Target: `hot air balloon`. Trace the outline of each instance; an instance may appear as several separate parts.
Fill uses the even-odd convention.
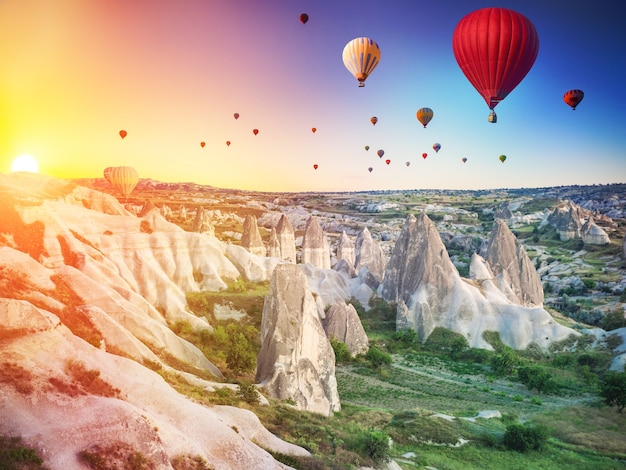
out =
[[[370,147],[371,146],[367,145],[363,148],[367,151],[368,151]]]
[[[313,167],[316,171],[318,168],[318,164],[314,164]]]
[[[205,143],[203,140],[202,142],[200,142],[201,147],[204,148],[206,144]]]
[[[468,158],[464,157],[462,159],[463,163],[466,163],[467,159]]]
[[[233,115],[236,120],[240,117],[239,113],[234,113],[234,115]]]
[[[108,182],[111,183],[111,181],[110,176],[113,169],[113,167],[106,167],[103,172],[103,175]]]
[[[423,153],[422,156],[423,159],[426,159],[428,155],[427,153]]]
[[[257,130],[259,129],[253,129],[253,134],[256,135],[257,135],[259,131]]]
[[[125,198],[131,193],[139,181],[139,177],[137,172],[134,168],[127,166],[122,166],[118,167],[112,167],[110,175],[110,181],[113,187],[119,191],[121,195]]]
[[[350,73],[353,74],[358,81],[359,87],[363,87],[366,80],[378,64],[380,60],[380,49],[377,43],[371,39],[366,37],[358,37],[347,43],[343,50],[342,57],[344,64]]]
[[[374,125],[378,122],[378,118],[376,116],[372,116],[370,119],[370,123],[371,121],[372,125]]]
[[[231,141],[226,141],[226,145],[229,146],[231,145]]]
[[[410,166],[410,161],[407,161],[406,164],[407,167]]]
[[[539,50],[539,40],[537,32],[530,20],[521,14],[505,8],[483,8],[470,13],[460,20],[453,33],[452,47],[457,63],[466,77],[483,98],[491,111],[520,83],[533,66]],[[489,122],[497,122],[494,118]]]
[[[314,133],[318,130],[314,127],[311,129],[312,133]]]
[[[119,134],[123,140],[127,135],[127,131],[123,130],[121,130],[120,129]]]
[[[301,17],[299,17],[302,24],[306,24],[308,22],[309,18],[308,14],[304,13],[299,16]]]
[[[379,158],[383,158],[382,157],[384,154],[384,150],[381,149],[377,151],[377,156],[378,154]]]
[[[433,117],[434,114],[432,109],[425,107],[418,109],[418,110],[416,114],[418,121],[422,124],[425,129],[427,125],[430,122]]]
[[[505,155],[500,155],[499,158],[499,159],[503,164],[504,162],[507,158]]]
[[[389,165],[391,161],[392,160],[388,159],[385,161],[387,165]]]
[[[368,170],[370,173],[373,171],[373,167],[369,167]]]
[[[577,105],[581,102],[584,96],[584,92],[582,90],[574,89],[566,92],[563,98],[566,104],[568,104],[574,111]]]
[[[441,144],[437,143],[433,144],[433,149],[434,149],[437,154],[438,152],[441,148]]]

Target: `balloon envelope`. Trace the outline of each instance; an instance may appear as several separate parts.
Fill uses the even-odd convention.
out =
[[[499,158],[499,159],[502,163],[508,158],[504,155],[500,155]]]
[[[459,66],[466,77],[483,98],[492,111],[523,79],[533,66],[539,50],[539,37],[534,26],[528,18],[521,14],[507,8],[483,8],[470,13],[461,19],[454,30],[452,44],[454,56]]]
[[[113,171],[113,167],[106,167],[103,172],[103,174],[106,180],[110,183],[111,183],[111,178],[110,180],[112,169]]]
[[[390,159],[387,159],[386,162],[387,165],[389,165],[391,161]]]
[[[318,168],[318,164],[314,164],[313,167],[316,171]]]
[[[433,149],[434,149],[436,153],[441,149],[441,144],[437,143],[433,144]]]
[[[306,24],[308,22],[309,18],[308,14],[304,13],[300,15],[300,20],[302,24]]]
[[[367,145],[363,148],[367,151],[368,151],[370,147]]]
[[[240,113],[234,113],[234,115],[233,115],[236,120],[238,119],[240,115],[238,114]]]
[[[465,157],[462,158],[463,163],[465,163],[467,160],[467,158]]]
[[[259,131],[257,130],[259,129],[253,129],[254,136],[255,135],[257,135]]]
[[[123,140],[127,135],[127,131],[123,130],[121,130],[120,129],[119,134]]]
[[[226,145],[229,146],[230,146],[231,142],[230,141],[226,141]]]
[[[205,142],[200,142],[201,147],[204,148],[205,146]]]
[[[384,154],[384,150],[381,149],[377,151],[377,156],[378,154],[379,158],[383,158],[382,157]]]
[[[369,167],[368,170],[370,173],[373,171],[373,167]]]
[[[584,96],[584,92],[582,90],[574,89],[566,92],[563,98],[564,102],[570,106],[574,111],[577,105],[581,102]]]
[[[427,153],[423,153],[422,156],[425,160],[426,159],[428,155]]]
[[[406,163],[407,168],[409,165],[410,167],[410,163],[408,160]]]
[[[314,134],[317,130],[314,126],[311,130]]]
[[[378,118],[376,116],[372,116],[370,119],[370,123],[371,121],[372,125],[374,125],[378,122]]]
[[[425,107],[419,109],[416,114],[418,121],[422,124],[425,129],[427,125],[432,119],[434,114],[432,109]]]
[[[119,191],[125,198],[131,193],[139,181],[139,177],[137,172],[134,168],[127,166],[121,166],[119,167],[112,167],[110,175],[110,181],[113,187]]]
[[[343,63],[350,73],[355,76],[359,83],[359,87],[363,87],[366,80],[380,61],[380,49],[377,43],[371,39],[366,37],[359,37],[348,42],[344,48],[342,55]]]

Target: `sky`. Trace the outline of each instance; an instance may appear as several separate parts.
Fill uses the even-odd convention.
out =
[[[101,178],[105,167],[129,165],[137,169],[140,177],[167,182],[193,182],[225,188],[265,191],[363,191],[367,190],[528,188],[578,184],[626,183],[626,112],[623,94],[626,65],[626,2],[607,0],[444,0],[440,1],[406,0],[0,0],[0,172],[8,173],[16,156],[27,153],[37,160],[40,173],[63,178]],[[496,108],[498,123],[488,123],[488,106],[462,73],[451,50],[454,27],[469,12],[491,6],[512,9],[528,17],[536,27],[540,42],[538,57],[525,79]],[[351,39],[363,36],[373,39],[381,48],[381,61],[361,89],[342,61],[342,49]],[[582,89],[586,96],[574,112],[562,100],[568,89]],[[433,108],[434,117],[425,129],[416,119],[416,110],[423,107]],[[303,12],[310,16],[305,25],[298,19]],[[436,141],[442,145],[438,154],[431,147]],[[386,152],[381,160],[375,152],[380,148]],[[370,122],[371,115],[380,119],[374,127]],[[123,140],[118,133],[122,128],[128,132]]]

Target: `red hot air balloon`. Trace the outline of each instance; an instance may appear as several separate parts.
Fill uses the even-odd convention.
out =
[[[205,146],[205,142],[203,141],[201,142],[200,143],[201,147],[204,148]]]
[[[423,153],[422,156],[425,160],[426,159],[428,155],[427,153]]]
[[[233,115],[236,120],[240,117],[239,113],[234,113],[234,115]]]
[[[314,164],[313,167],[316,171],[318,168],[318,164]]]
[[[299,16],[301,17],[299,17],[302,24],[306,24],[308,22],[309,18],[308,14],[304,13]]]
[[[231,142],[232,141],[226,141],[226,145],[229,146],[230,146]]]
[[[470,13],[461,19],[454,30],[452,44],[453,52],[459,66],[466,77],[483,98],[491,111],[521,82],[533,66],[539,50],[539,39],[536,29],[529,19],[517,12],[504,8],[483,8]]]
[[[259,133],[258,129],[253,129],[253,134],[256,135]]]
[[[574,111],[577,105],[581,102],[584,96],[584,92],[582,90],[574,89],[566,92],[563,98],[564,102],[570,106]]]
[[[311,130],[314,134],[317,130],[314,126]]]
[[[386,162],[387,165],[389,165],[391,161],[390,159],[387,159]]]
[[[127,131],[123,130],[121,130],[120,129],[119,134],[123,140],[127,135]]]

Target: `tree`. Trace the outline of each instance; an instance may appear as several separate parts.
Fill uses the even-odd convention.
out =
[[[373,345],[368,350],[365,356],[366,360],[371,364],[371,366],[379,370],[381,370],[385,365],[389,365],[392,363],[392,359],[391,355],[382,351]]]
[[[493,370],[498,374],[503,375],[507,375],[512,373],[515,366],[519,364],[520,360],[515,351],[511,348],[507,346],[504,346],[499,354],[492,357],[491,364]]]
[[[626,405],[626,372],[608,371],[601,384],[600,394],[608,405],[616,405],[618,409],[618,412],[622,413],[624,408]]]
[[[256,365],[256,351],[254,346],[254,342],[258,332],[253,326],[243,326],[235,323],[231,323],[226,327],[227,341],[228,341],[226,362],[232,373],[236,376],[252,371]]]
[[[548,436],[547,430],[541,426],[526,426],[522,424],[512,424],[507,427],[503,438],[503,442],[506,447],[511,450],[515,450],[519,452],[525,452],[529,450],[540,450],[546,441]]]

